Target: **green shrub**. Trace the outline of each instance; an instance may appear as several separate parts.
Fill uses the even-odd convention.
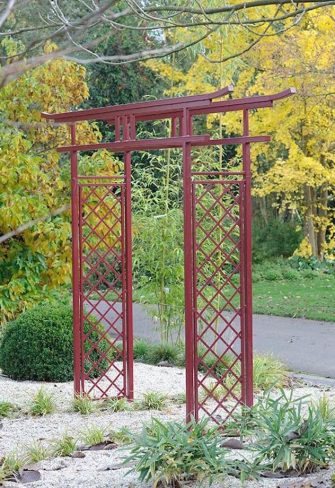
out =
[[[165,343],[160,344],[156,345],[149,350],[148,358],[150,363],[155,365],[161,362],[166,362],[170,364],[176,364],[180,355],[180,348],[173,344]]]
[[[290,257],[298,247],[303,237],[302,229],[299,229],[296,222],[289,221],[278,218],[271,218],[266,224],[263,219],[257,218],[253,218],[253,261],[256,263],[260,263],[265,260],[281,256],[284,257]]]
[[[73,343],[72,320],[72,309],[70,305],[64,304],[49,304],[45,303],[31,310],[23,313],[15,320],[6,324],[1,340],[0,349],[0,366],[4,374],[16,380],[57,381],[61,382],[73,379]],[[104,330],[102,326],[96,325],[97,321],[94,317],[90,316],[90,323],[86,322],[84,326],[84,332],[88,335],[84,345],[85,352],[90,351],[89,357],[85,362],[85,371],[92,377],[96,377],[108,368],[108,360],[101,359],[101,352],[106,352],[110,346],[105,338],[98,342]],[[98,329],[90,331],[93,324]],[[97,361],[97,365],[93,366]]]
[[[266,269],[265,269],[262,273],[264,279],[270,281],[276,281],[282,279],[283,277],[281,270],[274,267],[270,267]]]
[[[133,353],[134,355],[134,360],[136,360],[140,362],[148,362],[148,360],[152,346],[152,344],[142,339],[136,339],[134,343]]]
[[[301,279],[301,273],[300,273],[296,270],[288,268],[287,269],[283,268],[282,270],[282,274],[283,278],[290,281],[293,280],[297,280]]]

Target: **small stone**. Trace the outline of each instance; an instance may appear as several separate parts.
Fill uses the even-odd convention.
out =
[[[80,451],[77,451],[73,452],[73,453],[71,457],[74,458],[85,458],[86,456],[86,454],[84,452]]]
[[[244,445],[243,444],[240,440],[231,438],[225,441],[221,444],[221,448],[222,447],[230,449],[237,449],[239,450],[244,449]]]
[[[157,364],[157,366],[162,367],[173,367],[173,365],[168,361],[163,360],[161,361]]]

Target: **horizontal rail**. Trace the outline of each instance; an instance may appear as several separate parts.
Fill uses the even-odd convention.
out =
[[[192,180],[192,184],[194,185],[198,185],[198,184],[202,185],[213,184],[240,184],[245,183],[245,180],[222,180],[214,179],[210,179],[208,180]]]
[[[199,147],[217,145],[236,145],[245,143],[268,142],[271,140],[271,136],[246,136],[216,139],[210,139],[210,135],[205,135],[184,136],[165,138],[133,140],[115,142],[99,143],[79,145],[64,146],[57,149],[60,152],[87,151],[103,149],[107,149],[116,152],[122,152],[157,149],[174,148],[182,147],[186,142]]]
[[[241,136],[239,137],[235,137],[216,139],[211,139],[208,141],[204,142],[200,142],[196,145],[198,146],[221,145],[237,145],[245,143],[270,142],[271,140],[271,136]]]
[[[241,175],[241,176],[245,175],[245,172],[241,171],[218,171],[201,171],[193,172],[192,170],[192,176],[211,175],[228,175],[226,176],[233,175]]]
[[[93,176],[91,175],[89,176],[81,175],[76,177],[78,178],[76,179],[89,179],[87,180],[96,179],[124,179],[124,175],[108,176],[101,176],[97,175]]]
[[[198,136],[185,136],[166,138],[135,140],[130,140],[118,142],[101,143],[65,146],[58,148],[58,152],[66,152],[87,151],[103,149],[107,149],[114,152],[124,152],[155,149],[159,149],[183,147],[184,143],[190,143],[196,145],[210,141],[210,135],[200,135]]]

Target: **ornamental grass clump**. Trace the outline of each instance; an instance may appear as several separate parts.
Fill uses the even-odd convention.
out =
[[[305,396],[294,400],[293,393],[288,394],[283,391],[277,398],[272,398],[268,395],[265,400],[258,405],[256,414],[257,418],[256,439],[253,448],[257,451],[256,460],[259,464],[268,465],[273,472],[280,471],[284,473],[294,472],[298,474],[309,473],[328,466],[329,462],[335,457],[335,421],[316,405],[312,403],[307,404]]]
[[[96,407],[95,403],[91,400],[91,398],[85,395],[76,395],[73,401],[73,410],[83,415],[86,415],[92,413],[96,411]]]
[[[229,475],[238,476],[243,480],[253,475],[254,464],[232,459],[227,456],[228,450],[221,447],[222,439],[218,426],[209,426],[207,419],[202,419],[197,423],[193,420],[188,424],[173,422],[165,423],[157,419],[153,419],[150,424],[146,425],[140,434],[134,436],[130,449],[130,453],[124,462],[132,465],[131,471],[138,473],[141,482],[152,482],[154,487],[170,487],[179,488],[183,482],[194,481],[205,481],[211,484],[217,477]]]

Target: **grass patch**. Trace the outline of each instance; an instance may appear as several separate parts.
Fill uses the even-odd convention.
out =
[[[69,435],[64,435],[63,437],[54,442],[54,446],[53,453],[54,456],[67,457],[71,455],[76,449],[77,443],[74,437],[73,437]]]
[[[92,400],[87,396],[83,395],[76,395],[76,396],[73,401],[73,410],[83,415],[86,415],[92,413],[96,410],[96,406]]]
[[[162,410],[166,407],[167,397],[161,393],[152,391],[153,392],[148,392],[144,394],[142,399],[138,402],[136,402],[135,407],[136,408],[140,410],[140,409],[147,410],[157,410],[161,411]]]
[[[330,275],[308,270],[303,270],[298,272],[299,280],[293,280],[283,279],[275,281],[263,280],[254,283],[253,288],[253,309],[254,313],[291,317],[302,317],[310,319],[328,321],[335,321],[334,295],[335,279],[334,275]],[[310,278],[304,277],[304,273],[312,273],[314,277]]]
[[[56,408],[54,401],[53,396],[45,391],[43,388],[40,388],[34,397],[32,403],[30,407],[30,413],[35,416],[43,416],[55,412]]]
[[[3,457],[0,462],[0,483],[11,477],[15,476],[24,465],[26,460],[20,457],[16,452],[12,452]]]
[[[4,401],[0,401],[0,418],[8,417],[12,416],[10,415],[17,410],[17,407],[13,404],[9,402]]]
[[[127,400],[126,398],[112,398],[107,400],[104,404],[105,407],[110,411],[114,413],[118,412],[127,411],[131,410],[131,405]]]
[[[267,391],[273,388],[282,388],[288,383],[288,373],[284,364],[270,355],[254,355],[253,370],[254,387],[255,391]],[[213,397],[218,401],[225,397],[227,398],[231,396],[229,392],[231,392],[238,398],[241,392],[241,387],[238,379],[241,375],[240,363],[239,362],[234,365],[233,370],[234,374],[230,373],[227,374],[222,385],[216,380],[209,383],[207,387]],[[208,399],[207,397],[209,394],[205,387],[201,392],[201,396],[202,400]]]
[[[125,445],[130,444],[132,440],[132,436],[130,430],[126,427],[124,427],[117,431],[112,431],[109,435],[109,440],[113,442],[120,445]]]
[[[36,441],[31,445],[27,447],[27,455],[30,463],[36,463],[43,460],[47,459],[52,456],[51,455],[50,449],[47,447],[42,443],[38,441]]]
[[[88,446],[92,446],[101,443],[105,440],[105,436],[104,432],[100,427],[96,426],[91,426],[86,428],[87,429],[83,431],[81,435],[81,440]]]

